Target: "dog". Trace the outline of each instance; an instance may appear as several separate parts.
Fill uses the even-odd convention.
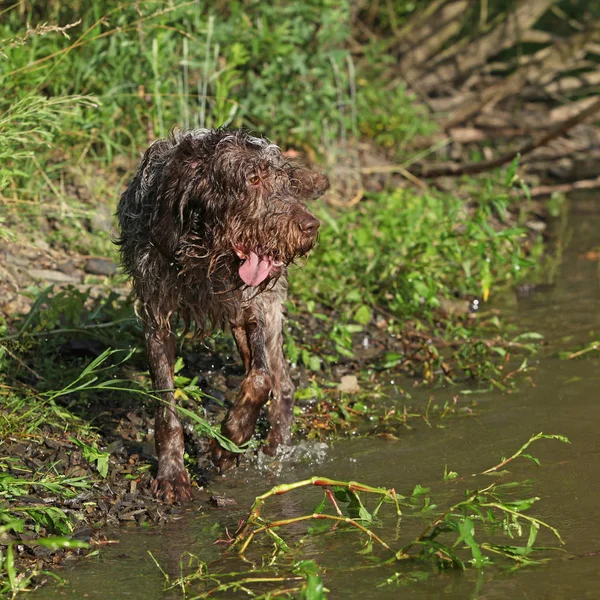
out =
[[[252,437],[260,410],[269,401],[268,416],[270,428],[265,449],[272,453],[280,444],[290,444],[295,390],[283,351],[284,304],[288,286],[288,266],[308,253],[316,243],[320,223],[304,203],[322,195],[330,187],[326,176],[287,162],[277,146],[246,131],[221,128],[180,131],[153,143],[144,155],[138,171],[120,199],[117,211],[121,232],[119,240],[122,264],[131,278],[137,300],[136,311],[143,322],[146,346],[153,388],[162,399],[156,409],[154,434],[159,468],[151,488],[156,497],[167,502],[187,502],[193,497],[189,476],[183,464],[184,438],[173,391],[176,344],[173,328],[178,319],[201,336],[220,328],[230,327],[246,371],[239,394],[222,423],[222,434],[240,446]],[[212,459],[221,472],[231,466],[237,457],[212,440]]]

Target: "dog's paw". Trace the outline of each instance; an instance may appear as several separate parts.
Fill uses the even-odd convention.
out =
[[[262,448],[264,453],[271,456],[274,456],[280,446],[287,446],[291,445],[291,433],[289,427],[283,428],[274,425],[269,432],[266,440],[266,444]]]
[[[220,473],[223,473],[235,465],[235,466],[239,465],[240,454],[229,451],[225,449],[214,439],[212,439],[210,445],[211,458],[213,463]]]
[[[176,503],[186,503],[192,500],[193,496],[193,492],[187,472],[184,470],[181,472],[167,477],[158,475],[153,481],[151,487],[152,494],[160,501],[171,504]]]

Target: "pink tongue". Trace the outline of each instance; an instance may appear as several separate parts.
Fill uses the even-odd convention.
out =
[[[251,251],[249,258],[244,261],[239,268],[239,275],[246,285],[252,286],[256,286],[266,279],[272,268],[272,259],[268,257],[261,258],[255,253]]]

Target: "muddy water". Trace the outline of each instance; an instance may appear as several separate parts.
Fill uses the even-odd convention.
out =
[[[538,495],[542,497],[533,514],[557,527],[564,538],[566,551],[547,564],[512,572],[497,566],[478,571],[439,573],[414,563],[374,569],[366,568],[369,562],[356,553],[360,548],[356,535],[343,533],[310,538],[304,553],[328,569],[325,581],[332,598],[393,597],[407,593],[412,598],[600,598],[600,515],[599,491],[600,471],[600,357],[575,361],[560,361],[552,351],[568,342],[587,341],[589,330],[600,331],[600,273],[597,262],[580,256],[600,245],[600,194],[572,199],[568,223],[574,235],[553,288],[520,300],[507,298],[508,312],[520,328],[545,333],[549,345],[533,375],[534,386],[522,385],[520,392],[509,395],[498,393],[479,396],[475,417],[451,419],[444,430],[415,422],[413,431],[402,433],[400,442],[375,438],[340,441],[324,452],[314,445],[298,445],[294,459],[267,469],[256,464],[243,466],[229,476],[213,480],[209,493],[231,496],[238,501],[238,508],[216,510],[205,503],[184,512],[180,521],[161,528],[108,531],[120,544],[103,549],[99,555],[64,568],[58,573],[69,581],[67,587],[47,587],[33,594],[32,598],[150,599],[181,598],[181,592],[163,590],[164,578],[148,556],[150,550],[167,573],[176,578],[182,553],[192,552],[205,562],[218,561],[221,551],[214,541],[225,536],[224,527],[233,530],[253,498],[275,484],[297,480],[316,474],[343,480],[359,480],[409,493],[417,483],[430,487],[439,506],[459,499],[465,483],[441,481],[445,466],[463,476],[488,468],[516,449],[535,432],[560,433],[570,437],[571,445],[548,441],[538,442],[531,452],[543,462],[541,468],[522,460],[511,465],[512,480],[533,480],[531,493],[522,496]],[[311,511],[321,496],[314,490],[301,495],[278,498],[273,507],[284,519]],[[424,523],[406,520],[399,524],[390,516],[380,534],[397,548],[421,530]],[[399,587],[395,585],[375,587],[396,572],[407,578],[416,571],[427,572],[428,578]],[[217,562],[213,568],[227,571],[250,568],[232,560]],[[437,401],[449,400],[457,390],[435,391]],[[425,402],[431,392],[424,392],[421,401]],[[201,592],[191,588],[189,598]],[[550,537],[539,540],[551,544]]]

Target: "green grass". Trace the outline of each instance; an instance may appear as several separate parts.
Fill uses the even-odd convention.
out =
[[[293,293],[306,300],[319,300],[346,315],[361,310],[360,301],[375,311],[378,307],[400,319],[427,314],[440,306],[440,298],[471,295],[481,297],[518,281],[523,271],[534,265],[527,250],[527,230],[519,226],[503,227],[487,206],[475,202],[470,206],[462,198],[433,191],[417,195],[411,190],[398,190],[371,196],[355,210],[335,213],[323,208],[319,213],[325,224],[318,248],[304,267],[293,275]]]
[[[420,354],[404,365],[412,372],[430,380],[438,379],[457,380],[468,377],[502,386],[502,360],[507,357],[508,351],[532,350],[527,344],[512,343],[497,317],[486,313],[484,301],[518,282],[522,276],[531,276],[542,248],[540,241],[519,224],[519,205],[513,202],[509,193],[511,176],[490,179],[480,184],[469,202],[458,196],[432,190],[420,194],[402,189],[368,196],[356,209],[334,211],[326,206],[317,210],[323,224],[319,245],[305,265],[291,274],[291,297],[302,302],[291,312],[293,320],[308,312],[329,325],[329,336],[288,338],[288,353],[294,362],[299,361],[312,370],[321,370],[325,364],[354,356],[357,334],[370,335],[377,323],[390,334],[412,339],[422,346]],[[475,318],[465,310],[447,315],[447,304],[468,305],[469,298],[479,300],[482,316]],[[391,368],[408,359],[406,354],[391,352],[380,366]]]
[[[29,143],[54,141],[70,145],[69,154],[100,159],[109,165],[116,154],[134,153],[155,136],[164,136],[171,127],[212,126],[228,123],[259,128],[281,143],[319,148],[329,128],[350,130],[352,118],[351,98],[345,89],[353,72],[347,70],[351,55],[344,44],[349,34],[349,4],[321,0],[299,3],[228,3],[226,8],[212,9],[195,2],[179,2],[167,7],[157,2],[122,4],[108,0],[80,10],[50,2],[43,16],[48,22],[73,25],[62,33],[49,27],[35,30],[25,39],[24,16],[19,10],[6,10],[0,32],[1,48],[7,57],[0,64],[0,81],[7,92],[0,106],[0,131],[10,136],[26,113]],[[393,102],[389,113],[402,105],[406,114],[412,103],[404,96]],[[26,16],[28,21],[39,22],[39,9]],[[8,103],[8,97],[18,98],[18,103]],[[53,118],[63,110],[59,123]]]
[[[266,135],[285,147],[307,152],[313,158],[346,150],[347,141],[360,131],[367,135],[388,121],[396,124],[386,132],[386,143],[401,146],[418,133],[432,128],[431,122],[406,93],[385,91],[374,56],[358,74],[347,44],[351,25],[350,4],[319,0],[292,3],[281,0],[272,3],[235,1],[216,6],[183,0],[169,5],[159,2],[123,3],[113,0],[91,4],[54,2],[14,5],[3,10],[0,25],[0,85],[3,90],[0,107],[0,237],[17,234],[34,235],[49,224],[52,244],[90,254],[112,254],[107,233],[90,229],[94,214],[103,206],[113,209],[140,152],[152,141],[175,127],[245,126]],[[370,107],[378,90],[387,97],[375,114]]]
[[[36,468],[35,462],[16,453],[7,454],[15,442],[32,449],[34,458],[39,445],[44,448],[45,441],[55,439],[62,441],[69,430],[86,439],[95,439],[89,425],[49,399],[39,398],[34,400],[31,395],[20,392],[0,383],[0,450],[0,574],[0,596],[13,597],[20,591],[28,589],[41,572],[40,567],[25,548],[33,549],[42,546],[54,552],[85,548],[89,545],[71,537],[76,523],[81,517],[56,505],[91,490],[93,481],[87,476],[70,475],[50,463]],[[84,452],[92,448],[79,441]],[[38,498],[40,502],[30,502],[32,497]],[[44,502],[43,498],[50,498],[52,502]]]

